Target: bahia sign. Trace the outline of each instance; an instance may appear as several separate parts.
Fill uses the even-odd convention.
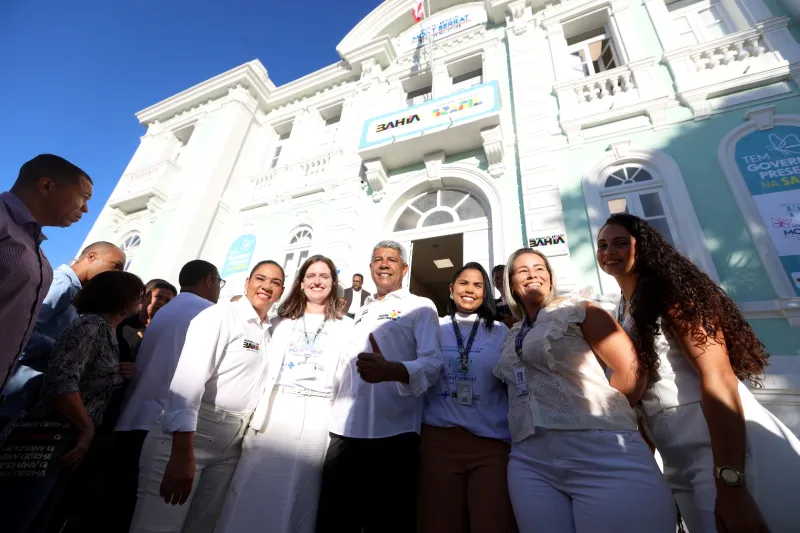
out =
[[[497,82],[493,81],[453,93],[447,96],[367,120],[364,125],[359,148],[361,149],[394,142],[410,135],[418,135],[449,127],[459,122],[471,120],[500,110],[499,93]]]

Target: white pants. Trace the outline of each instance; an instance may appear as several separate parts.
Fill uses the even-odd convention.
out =
[[[323,464],[328,444],[328,426],[331,403],[330,397],[297,395],[290,389],[282,388],[273,392],[267,427],[263,433],[253,434],[249,430],[244,440],[243,451],[220,518],[214,533],[314,533]]]
[[[689,533],[716,533],[715,507],[716,487],[713,475],[714,463],[708,426],[700,403],[697,402],[663,410],[646,418],[649,434],[662,456],[665,476],[674,493]],[[747,439],[745,469],[747,489],[758,505],[772,533],[795,533],[800,530],[800,498],[797,491],[800,486],[800,441],[773,415],[761,406],[746,386],[740,383],[739,392],[744,412]]]
[[[173,505],[166,503],[159,493],[165,470],[171,455],[173,434],[165,432],[159,423],[148,433],[140,457],[137,502],[130,533],[212,533],[240,455],[243,435],[251,414],[230,412],[204,405],[200,408],[194,440],[196,471],[191,493],[185,505]]]
[[[512,446],[508,468],[509,493],[520,533],[674,533],[676,529],[675,501],[650,451],[638,432],[599,430],[552,430],[536,427],[536,434]]]

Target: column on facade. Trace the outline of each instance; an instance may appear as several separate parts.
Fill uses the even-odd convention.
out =
[[[154,235],[150,242],[143,241],[143,245],[137,261],[147,266],[143,273],[166,276],[176,279],[181,267],[190,260],[200,257],[203,250],[203,245],[213,222],[220,198],[224,192],[247,134],[254,119],[256,102],[248,95],[237,98],[226,97],[227,101],[221,107],[198,122],[192,139],[195,149],[182,160],[182,171],[179,177],[180,183],[150,230]]]
[[[567,46],[561,23],[547,25],[546,36],[534,21],[521,31],[517,22],[507,32],[517,131],[517,144],[519,152],[519,169],[522,186],[520,193],[528,239],[548,236],[566,233],[558,182],[558,170],[550,160],[552,132],[559,127],[557,106],[551,95],[554,82],[569,79],[567,62],[559,59],[567,56]],[[556,284],[562,289],[574,286],[572,265],[568,250],[564,249],[562,253],[552,256],[557,279]],[[510,11],[510,16],[522,16],[520,10]]]

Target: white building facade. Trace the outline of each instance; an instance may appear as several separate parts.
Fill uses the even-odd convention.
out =
[[[800,142],[792,144],[800,132],[800,31],[783,4],[769,0],[487,0],[483,1],[431,0],[429,17],[416,24],[407,0],[385,0],[337,45],[341,61],[282,86],[275,86],[257,59],[171,97],[137,114],[147,131],[86,241],[109,240],[125,246],[131,270],[146,280],[157,276],[175,281],[183,263],[199,257],[217,265],[228,282],[226,294],[239,293],[249,268],[260,259],[278,260],[291,278],[304,259],[318,252],[334,259],[345,287],[354,272],[368,274],[370,248],[382,238],[404,242],[411,255],[410,289],[443,304],[454,268],[473,260],[490,269],[521,246],[536,246],[550,256],[562,292],[590,288],[609,301],[619,290],[595,265],[593,241],[608,214],[626,210],[648,219],[735,298],[774,357],[770,378],[760,397],[796,431],[800,428],[800,254],[794,241],[781,244],[749,183],[747,157],[756,165],[782,156],[777,165],[782,206],[798,205],[786,224],[800,226],[800,158]],[[745,151],[776,139],[767,156]]]

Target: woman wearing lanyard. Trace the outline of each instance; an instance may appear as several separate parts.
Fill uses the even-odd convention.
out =
[[[314,531],[322,468],[328,437],[328,422],[334,376],[341,352],[345,350],[352,320],[343,316],[343,305],[335,292],[338,282],[336,267],[330,259],[316,254],[306,260],[300,269],[286,300],[279,309],[277,322],[269,348],[269,367],[265,392],[252,419],[242,454],[215,533],[233,532],[238,533],[310,533]]]
[[[506,473],[510,446],[510,436],[507,423],[508,399],[504,384],[493,375],[492,371],[498,360],[501,345],[509,328],[494,321],[495,307],[488,275],[479,263],[469,263],[457,271],[450,286],[449,316],[440,319],[441,335],[440,346],[444,364],[439,381],[428,390],[425,403],[420,449],[419,533],[513,533],[516,528],[507,489]]]
[[[517,523],[521,533],[674,533],[676,522],[674,501],[650,451],[638,432],[633,408],[644,390],[647,375],[639,375],[635,350],[627,334],[610,315],[598,307],[577,299],[556,298],[552,270],[545,256],[531,248],[522,248],[509,257],[504,287],[513,315],[523,321],[511,328],[494,373],[508,384],[510,433],[513,441],[508,469],[508,487]],[[606,378],[601,361],[611,370],[610,380]]]

